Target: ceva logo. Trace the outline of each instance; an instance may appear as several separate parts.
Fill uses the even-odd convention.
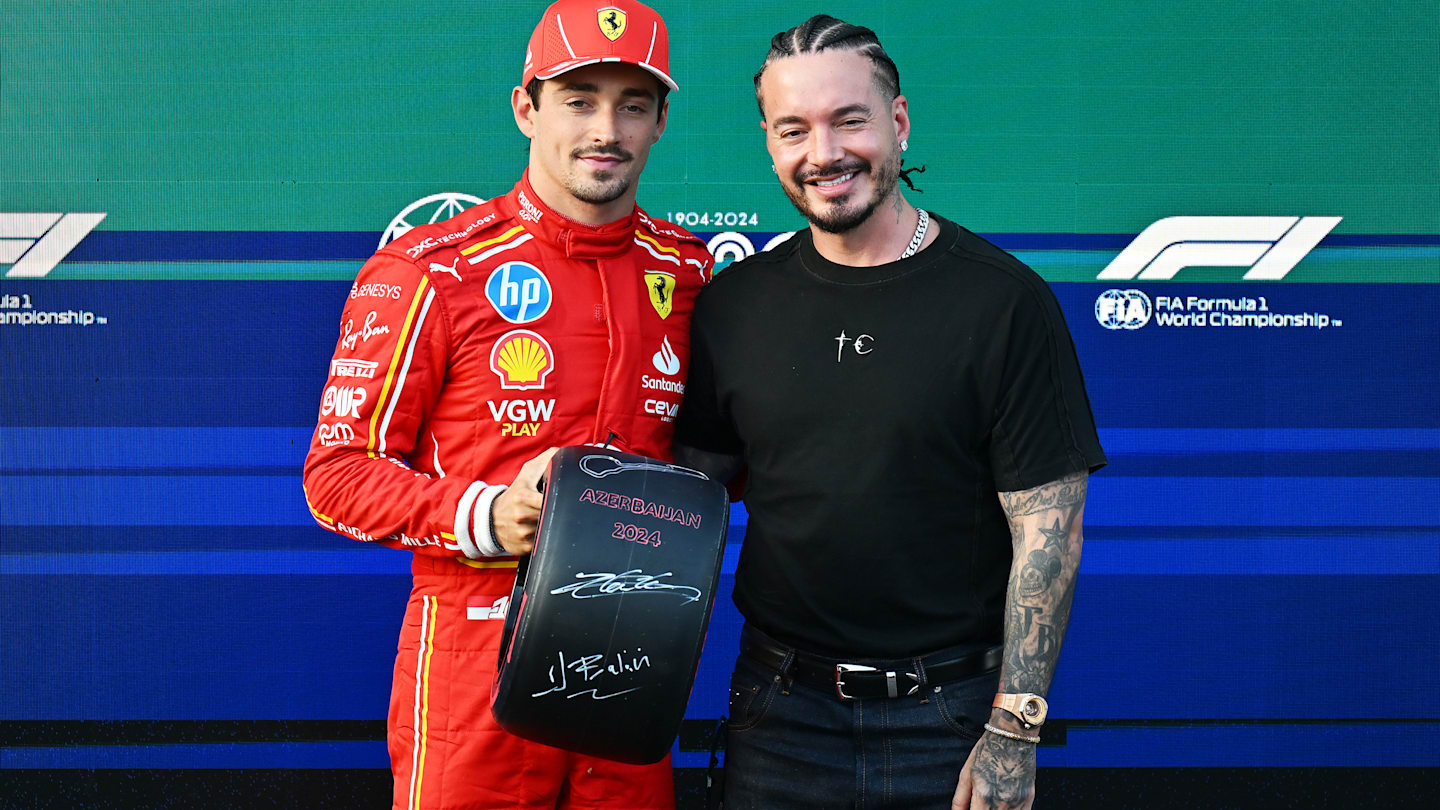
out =
[[[1315,216],[1300,217],[1288,216],[1175,216],[1156,221],[1139,234],[1096,278],[1103,280],[1169,280],[1183,267],[1206,266],[1233,266],[1250,268],[1243,276],[1244,280],[1272,281],[1282,279],[1341,221],[1343,217]]]
[[[0,213],[0,263],[13,265],[4,275],[10,278],[39,278],[47,275],[106,217],[106,213]]]

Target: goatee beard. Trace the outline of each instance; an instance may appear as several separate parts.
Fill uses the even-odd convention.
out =
[[[630,188],[630,180],[622,178],[620,182],[612,184],[603,182],[610,177],[597,177],[595,182],[589,182],[576,180],[569,184],[569,191],[575,198],[586,203],[597,205],[610,203],[622,197]]]
[[[810,223],[823,232],[831,234],[841,234],[849,232],[867,221],[876,209],[898,192],[898,181],[901,164],[898,150],[879,164],[879,169],[873,172],[874,191],[870,199],[861,207],[848,207],[841,201],[830,206],[830,213],[821,213],[812,206],[806,194],[806,180],[818,176],[856,171],[873,170],[873,165],[862,161],[837,167],[828,167],[823,170],[796,176],[794,188],[781,182],[782,189],[795,207]]]
[[[631,179],[618,169],[601,171],[588,178],[580,176],[579,172],[573,173],[566,184],[569,191],[576,199],[589,204],[600,205],[612,202],[623,196],[631,187]],[[594,156],[610,156],[625,161],[633,161],[634,155],[616,145],[584,149],[577,149],[570,152],[572,160]]]

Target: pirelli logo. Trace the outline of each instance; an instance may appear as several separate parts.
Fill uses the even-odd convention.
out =
[[[379,362],[350,359],[334,359],[331,365],[331,376],[339,377],[373,378]]]

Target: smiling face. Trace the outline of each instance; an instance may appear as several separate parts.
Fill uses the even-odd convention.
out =
[[[865,222],[878,207],[898,198],[897,183],[901,166],[900,142],[909,134],[908,105],[903,95],[888,100],[876,85],[871,60],[856,51],[832,50],[780,58],[766,67],[759,86],[768,150],[783,189],[797,209],[817,228],[830,233],[845,233]]]
[[[598,64],[571,71],[541,83],[537,106],[520,87],[511,94],[517,124],[530,141],[530,181],[542,200],[565,216],[591,224],[602,224],[626,216],[635,204],[636,184],[652,146],[664,131],[666,115],[659,97],[659,82],[643,69],[623,64]]]

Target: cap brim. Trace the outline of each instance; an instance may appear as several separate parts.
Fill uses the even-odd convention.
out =
[[[568,60],[548,67],[535,73],[534,79],[547,80],[579,68],[600,63],[618,63],[629,64],[643,69],[654,75],[672,91],[678,91],[678,84],[668,75],[654,66],[644,62],[630,60],[620,57],[601,57],[597,58],[574,60]]]

